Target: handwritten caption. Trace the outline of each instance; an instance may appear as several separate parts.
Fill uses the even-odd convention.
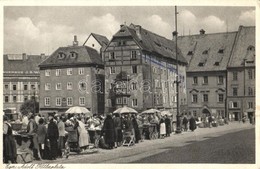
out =
[[[7,164],[5,167],[5,169],[64,169],[65,167],[61,164],[20,164],[22,165],[16,164]]]

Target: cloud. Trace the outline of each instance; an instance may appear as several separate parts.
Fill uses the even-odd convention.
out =
[[[141,25],[143,25],[144,28],[149,30],[159,35],[164,36],[170,39],[172,38],[171,36],[171,32],[172,34],[174,28],[171,27],[169,23],[165,22],[159,15],[153,15],[149,17],[145,20],[144,21]]]
[[[213,15],[206,17],[201,20],[201,29],[202,27],[205,31],[206,29],[208,33],[222,32],[225,31],[226,27],[225,21],[223,21],[219,18],[215,16],[211,16]]]
[[[249,11],[241,12],[240,17],[239,15],[238,21],[240,25],[248,26],[252,26],[255,25],[255,10],[251,10]]]
[[[90,20],[86,22],[85,26],[89,32],[92,32],[100,34],[105,35],[110,39],[119,29],[120,28],[120,24],[112,14],[108,13],[99,17],[93,16]]]

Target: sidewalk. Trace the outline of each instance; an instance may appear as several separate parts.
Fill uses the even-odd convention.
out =
[[[171,137],[167,137],[164,139],[149,140],[145,140],[142,142],[130,147],[119,147],[116,149],[110,150],[102,149],[98,149],[98,152],[94,154],[87,154],[71,155],[68,159],[64,158],[53,161],[49,160],[35,161],[32,163],[107,163],[105,162],[114,163],[122,163],[120,162],[127,163],[133,161],[156,154],[166,151],[168,147],[175,146],[173,147],[184,146],[190,144],[195,141],[200,141],[225,134],[239,131],[254,128],[255,126],[248,123],[243,124],[238,122],[232,122],[227,125],[210,128],[198,128],[193,132],[189,131],[187,132],[183,132],[180,134],[172,134]]]

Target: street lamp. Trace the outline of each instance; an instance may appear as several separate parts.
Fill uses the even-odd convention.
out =
[[[175,36],[175,41],[176,45],[175,43],[176,60],[176,70],[177,68],[176,72],[177,74],[175,84],[176,82],[176,88],[177,104],[177,113],[176,117],[177,123],[176,131],[175,132],[176,134],[181,133],[180,119],[179,104],[179,83],[180,83],[179,79],[178,62],[178,53],[177,40],[178,36],[177,27],[177,14],[178,14],[177,10],[177,6],[175,6],[175,32],[173,32],[173,36]]]

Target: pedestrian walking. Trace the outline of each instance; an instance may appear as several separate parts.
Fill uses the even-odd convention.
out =
[[[102,130],[102,135],[104,135],[105,142],[108,146],[109,149],[113,149],[115,140],[115,131],[114,122],[112,118],[112,115],[110,114],[108,114],[104,122],[104,124]]]
[[[165,121],[166,129],[166,136],[169,137],[171,133],[171,122],[170,118],[166,115]]]
[[[164,139],[163,138],[165,137],[166,133],[166,127],[165,122],[163,118],[161,118],[160,123],[160,138]]]
[[[183,125],[184,131],[187,131],[188,129],[188,119],[186,115],[183,117],[182,123],[183,121]]]
[[[38,138],[39,147],[40,155],[40,156],[43,160],[44,158],[44,157],[45,151],[44,153],[45,147],[46,137],[47,133],[47,129],[44,123],[44,119],[42,118],[39,119],[38,132],[37,130]]]
[[[58,156],[61,157],[62,157],[65,151],[65,122],[64,124],[65,120],[65,117],[61,116],[58,121],[58,125],[57,123],[59,135],[58,144]]]
[[[4,115],[3,120],[4,120],[3,131],[3,157],[4,163],[9,163],[10,160],[12,164],[13,163],[16,163],[17,153],[16,145],[15,140],[12,133],[13,133],[13,131],[10,122],[9,124],[9,119],[8,117]]]
[[[85,128],[85,124],[81,121],[81,117],[79,115],[77,119],[76,119],[78,123],[78,127],[77,128],[79,136],[79,146],[81,150],[82,150],[86,149],[89,145],[89,136],[88,132]]]
[[[135,135],[135,143],[138,143],[141,138],[140,131],[138,127],[138,125],[135,115],[132,115],[132,122]]]
[[[194,117],[192,115],[189,121],[190,129],[192,132],[197,128],[196,123],[196,121]]]
[[[36,122],[35,123],[34,115],[31,113],[30,112],[28,116],[29,118],[29,122],[27,126],[27,133],[33,137],[33,155],[35,159],[36,160],[40,160],[40,154],[39,149],[38,136],[37,132],[38,130],[38,126]]]
[[[212,122],[213,120],[211,114],[208,118],[209,129],[210,128],[212,127]]]
[[[49,115],[49,122],[47,132],[47,138],[49,139],[50,147],[50,155],[51,160],[56,160],[57,156],[58,141],[57,143],[57,141],[59,137],[59,134],[57,125],[54,121],[54,119],[53,115]]]
[[[118,113],[116,113],[114,119],[113,118],[115,130],[115,148],[116,148],[121,145],[122,139],[122,124],[121,119]]]

